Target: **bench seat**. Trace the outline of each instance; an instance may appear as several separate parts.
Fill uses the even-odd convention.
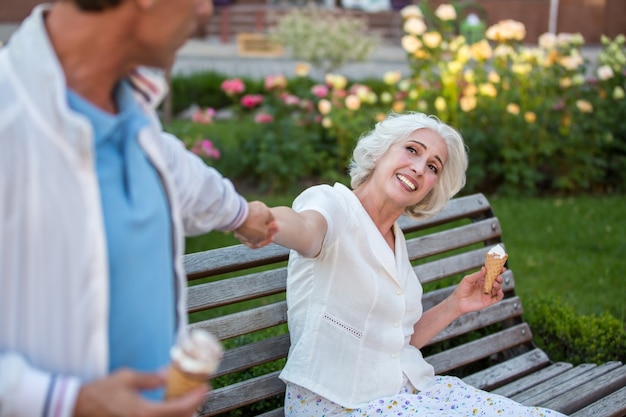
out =
[[[185,267],[189,278],[188,307],[191,328],[203,328],[215,334],[226,346],[224,358],[212,380],[213,390],[199,410],[199,416],[226,416],[235,409],[234,415],[273,417],[283,416],[284,384],[278,377],[287,355],[290,341],[287,326],[286,286],[288,250],[274,244],[254,251],[242,245],[238,245],[185,255]],[[455,375],[478,388],[509,397],[524,404],[551,408],[572,416],[626,416],[626,366],[619,362],[573,365],[568,363],[551,361],[547,354],[533,344],[531,327],[524,321],[522,300],[515,294],[515,277],[508,264],[503,286],[505,297],[503,301],[478,312],[467,314],[453,322],[422,349],[426,360],[433,365],[438,374]],[[501,226],[486,197],[480,193],[453,199],[439,215],[425,221],[416,221],[404,217],[398,220],[406,236],[408,253],[416,273],[424,287],[423,305],[425,310],[445,299],[453,290],[461,277],[480,268],[489,247],[502,242]]]

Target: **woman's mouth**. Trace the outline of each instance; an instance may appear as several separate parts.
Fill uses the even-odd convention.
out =
[[[397,174],[396,176],[405,187],[406,189],[410,191],[414,191],[417,189],[417,185],[409,178],[401,174]]]

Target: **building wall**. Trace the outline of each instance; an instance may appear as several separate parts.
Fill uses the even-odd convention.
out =
[[[574,33],[581,33],[584,37],[587,44],[599,44],[603,34],[613,38],[619,34],[626,34],[626,0],[559,0],[559,10],[557,20],[557,32]],[[535,43],[538,37],[549,30],[550,0],[476,0],[473,2],[486,11],[488,24],[490,25],[504,19],[514,19],[525,24],[527,32],[526,42]],[[35,5],[44,2],[41,0],[0,0],[0,23],[15,23],[21,21]],[[229,16],[235,16],[237,6],[245,6],[252,5],[261,6],[273,2],[269,0],[214,0],[218,10],[224,7],[235,6]],[[397,11],[385,12],[378,19],[370,18],[371,22],[398,21],[384,15],[394,15]],[[222,22],[223,14],[217,12],[210,26],[227,26],[228,22]],[[443,3],[450,3],[450,0],[429,0],[430,4],[434,6]],[[393,0],[392,4],[397,5],[406,4],[412,0]],[[398,29],[392,29],[389,33],[398,33]],[[281,5],[289,2],[280,0]],[[238,31],[235,25],[231,30]],[[420,0],[414,0],[417,4]],[[208,34],[213,35],[209,30]]]

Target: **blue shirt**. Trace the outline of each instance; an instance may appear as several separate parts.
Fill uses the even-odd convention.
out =
[[[133,96],[133,91],[129,84],[124,82],[116,90],[116,100],[120,111],[115,115],[106,113],[69,90],[68,101],[71,108],[84,115],[90,120],[94,130],[95,161],[101,196],[107,242],[110,281],[109,344],[109,360],[110,372],[125,366],[140,371],[154,372],[163,368],[169,363],[169,350],[174,341],[176,323],[174,270],[171,223],[168,201],[158,173],[139,144],[137,136],[140,129],[149,123]],[[146,393],[149,398],[162,398],[162,390]]]

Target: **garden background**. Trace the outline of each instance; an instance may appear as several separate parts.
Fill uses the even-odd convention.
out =
[[[626,112],[626,40],[621,35],[613,39],[603,37],[590,59],[589,48],[581,34],[544,34],[536,45],[524,43],[525,27],[514,20],[498,22],[476,37],[462,36],[460,11],[449,3],[432,10],[425,2],[402,9],[401,53],[405,61],[398,69],[381,66],[380,72],[351,77],[342,71],[359,62],[366,63],[381,41],[368,33],[363,23],[313,8],[296,10],[283,18],[267,37],[286,46],[294,68],[258,77],[238,76],[212,70],[173,75],[170,109],[177,117],[166,123],[166,129],[180,137],[188,147],[234,182],[247,197],[261,199],[270,205],[289,204],[302,189],[316,183],[348,182],[345,169],[355,140],[389,112],[420,111],[432,114],[458,128],[469,148],[468,184],[461,193],[483,192],[490,198],[503,226],[504,239],[512,255],[511,266],[516,272],[519,294],[526,302],[527,319],[538,332],[538,344],[545,343],[555,359],[625,360],[626,342],[625,274],[626,222],[623,212],[626,207],[626,127],[621,121]],[[231,236],[215,233],[188,240],[189,252],[237,243]]]

